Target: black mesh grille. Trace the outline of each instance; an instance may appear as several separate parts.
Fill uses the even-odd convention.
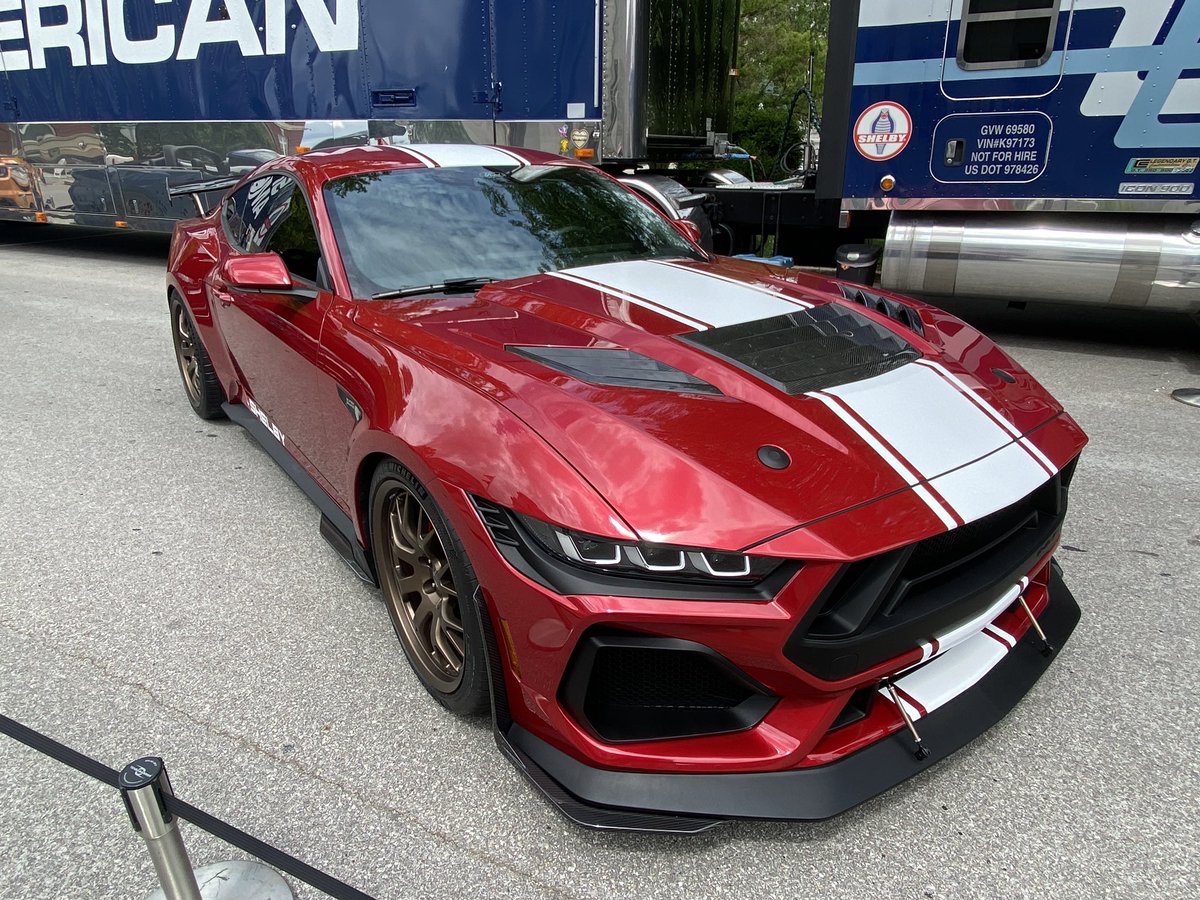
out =
[[[744,701],[752,692],[745,686],[737,683],[702,655],[685,651],[616,647],[603,650],[597,656],[588,693],[589,701],[609,706],[654,708],[697,709],[730,708]]]
[[[736,731],[752,727],[763,718],[777,699],[714,651],[696,642],[597,629],[588,634],[576,649],[560,692],[563,705],[602,739],[611,742],[649,741]]]
[[[772,318],[676,336],[759,376],[772,386],[793,395],[865,379],[892,370],[918,358],[920,354],[903,338],[850,308],[837,303],[829,303],[815,308]]]

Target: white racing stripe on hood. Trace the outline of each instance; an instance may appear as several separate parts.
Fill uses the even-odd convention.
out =
[[[931,360],[923,359],[915,362],[936,372],[955,387],[1005,430],[1013,438],[1051,475],[1056,474],[1058,468],[1030,441],[1022,435],[1020,431],[964,382],[940,364]]]
[[[960,524],[946,515],[955,516],[965,525],[1013,504],[1045,483],[1055,471],[1040,453],[1032,453],[1027,441],[1014,438],[1015,427],[1003,427],[999,414],[958,381],[929,366],[913,364],[868,379],[807,394],[833,410],[869,443],[886,463],[899,473],[950,529]]]
[[[880,441],[876,436],[848,411],[838,399],[815,392],[807,395],[823,404],[857,434],[911,487],[914,493],[939,519],[948,530],[957,527],[958,523],[939,500],[923,485],[917,475]]]
[[[922,366],[906,365],[878,376],[828,389],[823,392],[838,397],[882,437],[924,481],[994,452],[1012,441],[1011,437],[988,416],[936,373]]]
[[[929,484],[953,507],[966,524],[1013,504],[1047,482],[1051,476],[1018,443],[1012,443],[997,452],[963,467],[930,480]]]
[[[706,270],[702,274],[706,277],[715,279],[745,289],[756,290],[773,297],[781,297],[801,308],[806,309],[812,309],[814,304],[807,301],[789,297],[776,290],[764,285],[751,284]],[[676,263],[663,261],[658,264],[695,272],[694,270]]]
[[[577,276],[613,292],[619,292],[657,311],[666,308],[686,318],[706,323],[715,328],[772,318],[808,308],[809,304],[795,300],[764,287],[757,287],[682,266],[653,261],[628,261],[567,269],[555,274]]]
[[[547,274],[615,297],[629,303],[654,312],[672,319],[698,331],[706,330],[710,327],[707,323],[686,317],[670,309],[644,299],[595,282],[563,270],[551,272]],[[578,272],[584,270],[572,270]]]

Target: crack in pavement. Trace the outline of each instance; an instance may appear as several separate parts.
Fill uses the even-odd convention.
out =
[[[198,717],[166,700],[149,686],[116,673],[103,661],[87,654],[50,646],[36,634],[25,631],[6,620],[0,620],[0,627],[36,645],[36,652],[47,652],[89,665],[110,681],[140,692],[161,709],[198,727],[215,736],[227,739],[272,761],[350,797],[364,806],[413,826],[444,845],[534,884],[548,895],[573,900],[585,896],[569,892],[533,873],[514,865],[508,860],[467,844],[451,834],[419,818],[412,817],[410,812],[381,802],[378,795],[363,793],[348,785],[305,767],[298,760],[281,757],[250,738],[230,731],[214,723]]]

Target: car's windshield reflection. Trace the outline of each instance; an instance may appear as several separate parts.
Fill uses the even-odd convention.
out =
[[[664,258],[701,258],[701,254],[658,214],[603,175],[582,167],[533,165],[517,167],[464,167],[418,170],[391,170],[350,175],[330,181],[325,188],[326,201],[354,295],[361,297],[478,276],[481,271],[496,279],[509,279],[572,267],[626,260]]]

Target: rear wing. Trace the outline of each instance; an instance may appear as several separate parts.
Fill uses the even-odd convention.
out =
[[[224,193],[239,183],[243,175],[234,176],[190,183],[173,187],[168,187],[167,192],[170,197],[191,196],[200,215],[205,215],[212,208],[206,205],[205,195],[216,192]]]

